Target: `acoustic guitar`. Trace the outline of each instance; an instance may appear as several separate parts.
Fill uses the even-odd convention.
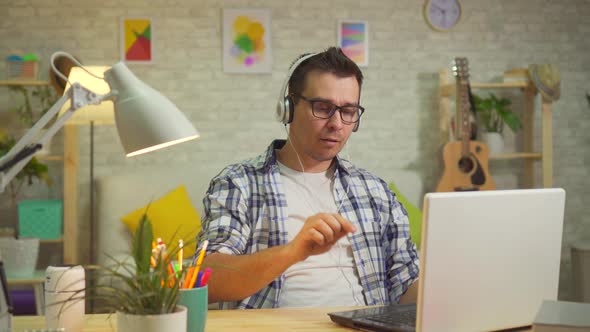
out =
[[[489,152],[487,146],[481,142],[471,140],[470,137],[472,132],[469,118],[471,105],[469,95],[469,85],[468,62],[466,58],[455,58],[453,69],[457,87],[456,106],[457,117],[460,121],[461,127],[461,141],[453,141],[446,144],[443,149],[443,155],[444,169],[443,174],[436,188],[436,192],[463,191],[491,190],[495,189],[495,184],[488,172],[488,160]]]

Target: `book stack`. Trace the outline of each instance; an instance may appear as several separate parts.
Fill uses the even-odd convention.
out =
[[[533,322],[533,332],[586,332],[590,331],[590,303],[583,303],[559,301],[553,301],[545,300],[542,304]]]

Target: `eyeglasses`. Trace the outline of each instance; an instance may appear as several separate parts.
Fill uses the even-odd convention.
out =
[[[353,124],[359,121],[360,118],[364,111],[363,107],[359,105],[352,105],[338,106],[332,103],[325,100],[319,99],[309,99],[301,95],[296,95],[310,104],[312,110],[312,114],[317,118],[324,119],[328,119],[332,117],[337,110],[339,110],[340,116],[343,123],[348,124]]]

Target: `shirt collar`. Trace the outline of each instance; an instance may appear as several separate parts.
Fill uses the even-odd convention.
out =
[[[266,151],[265,156],[265,161],[262,168],[266,171],[271,170],[276,167],[278,171],[278,164],[276,152],[275,150],[281,149],[286,143],[286,140],[282,139],[276,139],[270,144]],[[338,154],[335,159],[336,167],[336,171],[340,170],[347,174],[351,172],[353,165],[347,160],[341,158]]]

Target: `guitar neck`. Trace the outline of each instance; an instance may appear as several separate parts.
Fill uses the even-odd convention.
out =
[[[463,158],[469,156],[469,146],[471,131],[471,124],[469,116],[470,114],[469,85],[468,77],[467,58],[458,58],[455,60],[456,72],[456,87],[457,91],[456,106],[456,112],[460,120],[461,126],[462,154]]]

